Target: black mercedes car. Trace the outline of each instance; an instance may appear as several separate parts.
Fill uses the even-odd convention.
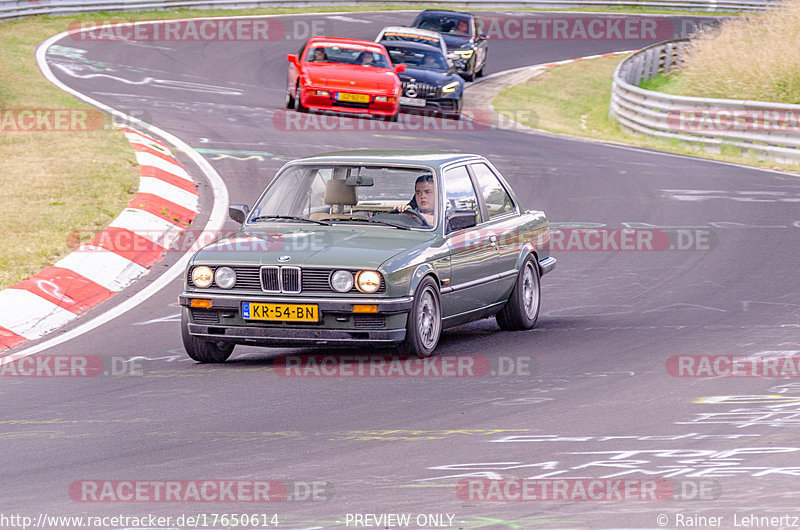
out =
[[[394,65],[402,64],[407,66],[405,71],[398,74],[402,85],[402,94],[399,100],[401,110],[414,110],[439,113],[449,118],[460,119],[464,82],[439,48],[423,44],[400,41],[382,41],[381,43],[387,50]]]
[[[481,77],[484,71],[488,49],[488,36],[478,33],[477,17],[471,14],[446,10],[424,10],[416,18],[411,27],[435,31],[442,34],[447,45],[449,52],[454,52],[461,58],[456,64],[458,73],[468,81],[472,81],[476,76]]]

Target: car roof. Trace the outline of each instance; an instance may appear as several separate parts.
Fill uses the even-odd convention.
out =
[[[424,14],[431,14],[454,15],[462,15],[466,17],[474,17],[475,15],[468,13],[458,11],[442,9],[426,9],[421,12],[418,16]]]
[[[443,55],[441,48],[440,48],[426,44],[408,41],[396,41],[386,40],[384,41],[379,41],[388,49],[388,47],[396,48],[399,47],[411,49],[420,50],[428,52],[439,53],[439,55]]]
[[[358,150],[336,151],[314,155],[293,161],[292,163],[305,163],[309,162],[320,163],[348,163],[368,165],[401,164],[424,165],[422,166],[436,167],[460,161],[467,161],[483,157],[475,154],[425,150],[383,150],[362,149]]]

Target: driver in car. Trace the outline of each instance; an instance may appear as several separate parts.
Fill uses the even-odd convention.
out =
[[[434,222],[435,194],[433,179],[433,175],[429,174],[425,174],[418,177],[415,182],[415,191],[414,198],[407,204],[395,207],[394,211],[402,213],[411,210],[418,212],[426,221],[427,226],[433,226]]]

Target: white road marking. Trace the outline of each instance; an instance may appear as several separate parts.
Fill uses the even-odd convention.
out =
[[[346,22],[350,22],[370,24],[374,22],[372,21],[354,18],[349,16],[341,15],[335,15],[333,16],[326,16],[327,19],[332,20],[337,20]]]

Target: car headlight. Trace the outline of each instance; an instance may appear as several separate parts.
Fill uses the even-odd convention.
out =
[[[374,293],[379,289],[380,285],[381,277],[379,273],[375,271],[360,271],[356,276],[356,288],[363,293],[370,294]]]
[[[230,289],[235,285],[236,281],[236,272],[231,268],[226,266],[217,268],[214,274],[214,278],[218,287],[225,289]]]
[[[442,92],[446,94],[455,92],[458,88],[460,83],[457,81],[453,82],[443,86],[442,91]]]
[[[338,292],[349,292],[352,288],[354,284],[353,274],[348,271],[344,270],[337,270],[331,275],[330,282],[332,288]]]
[[[207,266],[197,266],[192,271],[192,281],[195,286],[201,288],[205,288],[209,287],[212,283],[213,279],[213,273],[211,268]]]
[[[474,53],[474,49],[469,49],[467,50],[456,50],[455,53],[461,57],[463,59],[468,59],[472,57]]]

